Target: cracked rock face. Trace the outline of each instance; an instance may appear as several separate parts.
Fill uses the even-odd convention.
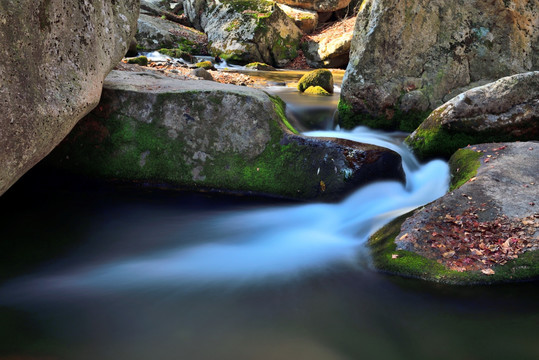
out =
[[[14,1],[9,0],[0,2],[0,52],[2,59],[0,63],[0,102],[3,108],[0,119],[0,194],[4,193],[16,180],[51,151],[69,132],[76,122],[96,106],[100,97],[103,80],[108,73],[122,58],[136,29],[139,2],[135,0],[97,1],[75,1],[45,0],[37,2],[28,0]]]
[[[417,90],[421,93],[421,98],[416,101],[423,109],[426,102],[431,110],[440,106],[450,92],[463,87],[472,87],[475,83],[486,80],[492,81],[505,76],[539,69],[539,2],[535,0],[503,1],[423,0],[404,1],[394,0],[366,0],[362,5],[356,23],[347,73],[343,83],[341,99],[349,105],[354,112],[380,116],[391,117],[392,111],[403,107],[410,108],[410,102],[401,105],[404,93]]]

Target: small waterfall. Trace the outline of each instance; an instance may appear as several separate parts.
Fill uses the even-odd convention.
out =
[[[357,264],[359,255],[368,253],[365,243],[372,233],[395,217],[436,199],[446,193],[449,179],[448,166],[444,161],[435,160],[421,166],[397,136],[363,128],[358,128],[352,131],[324,131],[308,132],[307,136],[336,137],[373,144],[394,150],[402,156],[407,180],[406,185],[393,181],[374,183],[360,189],[339,204],[313,204],[273,207],[246,212],[231,212],[213,215],[191,222],[175,235],[176,244],[138,255],[104,261],[91,260],[86,264],[49,274],[40,274],[8,284],[0,292],[0,298],[15,299],[64,295],[105,293],[137,288],[203,286],[215,284],[239,285],[252,282],[289,280],[308,272],[322,271],[336,264]]]

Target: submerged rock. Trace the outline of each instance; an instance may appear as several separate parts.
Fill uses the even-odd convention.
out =
[[[405,141],[419,157],[424,158],[440,156],[448,158],[459,148],[474,143],[494,141],[507,141],[539,139],[539,71],[505,77],[489,84],[469,90],[457,96],[434,111]]]
[[[79,2],[52,0],[38,2],[26,0],[0,2],[0,52],[2,59],[0,63],[0,97],[3,107],[0,117],[0,194],[4,193],[15,181],[51,151],[69,132],[78,120],[84,116],[96,106],[100,97],[103,80],[108,73],[123,57],[135,32],[138,13],[138,1],[130,0]]]
[[[294,134],[288,129],[282,101],[256,89],[202,81],[181,81],[150,72],[139,73],[113,71],[106,79],[102,98],[98,107],[77,125],[73,132],[47,159],[47,165],[110,180],[133,182],[191,190],[217,191],[232,193],[252,193],[291,198],[336,200],[362,184],[381,179],[403,179],[400,157],[394,152],[374,146],[339,140],[308,138]]]
[[[332,12],[341,9],[346,8],[350,4],[351,0],[275,0],[279,3],[294,7],[302,8],[312,10],[319,12]]]
[[[292,20],[273,1],[263,0],[248,0],[244,1],[224,0],[217,2],[206,0],[186,0],[184,4],[189,20],[198,28],[208,34],[209,50],[213,56],[218,56],[225,60],[243,63],[262,62],[275,66],[283,66],[296,57],[299,44],[302,33]]]
[[[452,184],[455,190],[421,209],[416,211],[409,217],[404,216],[381,230],[371,238],[371,245],[375,251],[375,265],[384,271],[440,282],[465,284],[515,281],[539,277],[539,212],[536,206],[539,182],[539,142],[524,142],[520,143],[493,143],[470,146],[457,152],[450,161],[453,179]]]
[[[493,80],[510,75],[539,69],[539,4],[535,1],[500,1],[414,0],[405,2],[398,0],[366,0],[362,4],[358,15],[352,43],[350,61],[342,88],[340,115],[345,121],[347,127],[363,124],[375,127],[399,127],[402,117],[403,98],[406,93],[416,90],[420,91],[421,98],[417,99],[418,108],[408,106],[408,115],[422,111],[426,102],[430,110],[442,105],[444,98],[454,90],[482,80]]]

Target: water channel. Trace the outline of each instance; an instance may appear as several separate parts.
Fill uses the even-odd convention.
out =
[[[450,287],[380,274],[372,269],[366,240],[371,233],[394,217],[443,195],[447,188],[448,166],[440,160],[420,165],[402,144],[403,134],[387,134],[360,128],[350,132],[333,130],[332,116],[338,99],[338,80],[335,95],[327,98],[306,97],[288,86],[299,74],[280,72],[267,90],[281,96],[288,104],[290,118],[309,136],[341,137],[391,148],[402,155],[408,183],[384,182],[367,185],[339,204],[300,204],[273,200],[120,188],[34,169],[0,199],[3,214],[0,221],[0,359],[151,359],[236,360],[303,359],[322,360],[353,359],[538,359],[539,290],[536,283],[475,287]]]

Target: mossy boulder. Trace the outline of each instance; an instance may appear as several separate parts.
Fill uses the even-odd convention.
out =
[[[195,61],[196,61],[196,57],[185,51],[179,48],[167,49],[163,48],[158,50],[158,52],[164,55],[168,56],[172,58],[179,58],[191,63]]]
[[[286,5],[282,4],[278,4],[281,10],[286,13],[288,17],[290,17],[301,31],[306,34],[312,33],[316,28],[318,24],[318,18],[319,20],[318,12],[311,10],[304,9],[293,7]]]
[[[145,56],[139,56],[137,57],[129,58],[127,59],[127,63],[132,64],[136,64],[142,66],[147,66],[148,64],[148,58]]]
[[[412,148],[418,157],[422,158],[443,157],[448,158],[459,148],[474,143],[497,141],[521,141],[539,139],[539,71],[505,77],[494,82],[467,91],[459,95],[437,109],[406,139],[406,143]]]
[[[469,146],[456,152],[450,161],[452,176],[452,192],[424,207],[397,219],[384,227],[370,238],[369,243],[373,251],[374,265],[381,271],[438,282],[457,284],[492,283],[539,279],[539,215],[536,208],[537,190],[539,183],[539,142],[521,142],[517,143],[493,143]]]
[[[45,165],[108,180],[197,191],[214,191],[231,193],[256,194],[298,199],[338,200],[361,184],[380,179],[403,179],[400,157],[392,151],[374,146],[338,140],[309,138],[295,134],[287,121],[283,101],[256,89],[204,81],[192,81],[172,79],[152,72],[141,73],[113,71],[105,81],[102,99],[97,109],[80,122],[66,140],[48,158]]]
[[[246,68],[251,69],[263,71],[275,71],[276,69],[272,66],[264,63],[258,62],[255,62],[245,65]]]
[[[310,87],[314,87],[318,86],[323,88],[326,91],[331,94],[333,93],[333,85],[334,87],[333,76],[330,70],[324,69],[318,69],[309,72],[302,76],[299,81],[297,87],[300,92],[304,92],[306,90]]]
[[[135,32],[138,13],[138,0],[121,0],[113,1],[97,0],[89,2],[54,0],[40,1],[20,0],[16,1],[1,1],[0,6],[0,84],[2,107],[0,118],[0,196],[27,171],[49,153],[69,132],[76,123],[98,104],[101,93],[102,81],[112,68],[121,61]]]
[[[213,63],[210,61],[203,61],[195,64],[196,67],[198,68],[202,68],[206,70],[216,70]]]
[[[325,90],[325,89],[320,86],[309,86],[304,92],[305,94],[314,95],[330,96],[331,94]]]
[[[375,118],[400,119],[394,115],[398,109],[405,113],[412,111],[424,111],[425,103],[431,111],[451,99],[456,89],[477,87],[479,82],[495,80],[505,76],[539,69],[539,7],[536,1],[523,1],[467,2],[452,0],[414,0],[410,1],[390,0],[364,0],[361,5],[356,21],[350,54],[350,60],[342,87],[341,97],[349,106],[350,111],[346,115],[350,118],[356,113],[355,124],[361,124],[366,115]],[[416,105],[411,104],[407,95],[415,91]]]
[[[218,2],[206,0],[186,0],[184,4],[187,15],[192,23],[208,35],[210,53],[227,61],[245,64],[252,62],[261,62],[276,66],[283,66],[296,57],[302,33],[288,16],[273,1],[263,0],[225,0]]]

